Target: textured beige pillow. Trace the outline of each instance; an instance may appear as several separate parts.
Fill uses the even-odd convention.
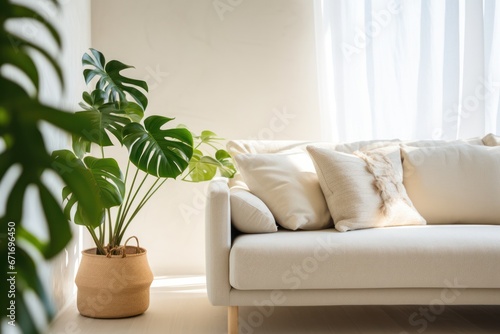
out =
[[[402,182],[402,172],[399,146],[394,146],[382,148],[363,153],[357,150],[354,155],[311,146],[307,146],[307,149],[315,163],[319,181],[335,224],[335,228],[341,232],[358,229],[388,226],[425,224],[425,221],[414,208],[404,189]]]
[[[500,136],[497,136],[491,133],[482,138],[482,142],[487,146],[500,146]]]
[[[230,190],[231,219],[234,226],[240,231],[246,233],[262,233],[277,232],[277,227],[274,217],[269,209],[262,200],[247,190],[241,188],[235,187]]]
[[[479,224],[500,224],[500,147],[491,147],[467,145],[458,145],[454,146],[427,148],[420,148],[402,147],[404,184],[408,194],[417,209],[429,224],[449,224],[456,223]]]
[[[234,157],[239,170],[251,192],[258,196],[270,209],[279,225],[288,229],[295,230],[299,229],[310,230],[321,229],[331,226],[331,218],[323,195],[318,180],[312,161],[306,152],[296,152],[292,153],[270,154],[239,154]]]

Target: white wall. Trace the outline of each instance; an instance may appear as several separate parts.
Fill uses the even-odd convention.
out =
[[[319,140],[321,135],[316,79],[313,2],[307,0],[155,0],[92,0],[92,45],[106,55],[107,59],[118,59],[137,68],[129,73],[147,81],[150,87],[148,114],[158,114],[171,117],[197,131],[208,128],[227,139],[259,138],[264,139],[298,139]],[[139,236],[142,245],[148,249],[148,257],[155,275],[204,273],[204,191],[207,184],[190,184],[171,180],[136,219],[129,234]]]

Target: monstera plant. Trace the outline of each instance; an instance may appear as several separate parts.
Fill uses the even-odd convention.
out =
[[[212,131],[203,131],[200,136],[193,135],[185,126],[169,127],[174,118],[156,115],[143,118],[148,104],[146,93],[148,89],[146,82],[125,76],[121,72],[132,67],[115,60],[107,62],[103,54],[93,48],[82,57],[83,75],[90,90],[83,93],[80,105],[84,110],[74,113],[92,126],[73,136],[73,150],[58,150],[53,152],[52,157],[60,175],[69,185],[74,183],[90,185],[93,189],[87,197],[78,196],[73,187],[67,186],[62,191],[65,204],[64,213],[67,219],[85,227],[91,235],[96,247],[84,251],[75,281],[78,288],[77,307],[81,315],[98,318],[124,318],[144,313],[149,306],[149,290],[153,276],[146,257],[146,249],[139,247],[137,237],[133,236],[137,243],[136,247],[129,246],[124,239],[126,231],[139,212],[168,179],[174,179],[181,176],[183,180],[198,182],[212,179],[217,173],[226,177],[233,177],[235,170],[230,156],[225,150],[217,148],[219,139]],[[118,161],[108,156],[111,146],[126,147],[128,156],[121,169]],[[110,288],[116,275],[123,275],[127,283],[127,289]],[[113,304],[96,305],[92,300],[102,301],[102,291],[107,291]],[[94,202],[100,214],[94,216],[95,210],[87,211],[87,202]],[[97,152],[97,156],[92,155],[93,148]]]
[[[116,253],[122,244],[127,229],[138,213],[165,182],[180,176],[184,180],[196,182],[209,180],[218,174],[227,177],[233,177],[235,170],[230,155],[224,150],[218,148],[219,139],[212,131],[203,131],[200,136],[194,135],[184,126],[168,127],[174,118],[154,115],[143,118],[149,101],[145,95],[149,87],[146,82],[123,76],[122,71],[132,67],[115,60],[107,62],[103,54],[95,49],[92,49],[82,57],[83,75],[90,90],[83,93],[80,105],[83,110],[75,113],[88,124],[92,125],[79,134],[73,135],[73,150],[59,150],[52,153],[60,175],[68,184],[73,182],[84,183],[93,186],[92,194],[98,193],[98,198],[80,198],[69,186],[63,189],[63,197],[65,201],[65,214],[67,218],[86,228],[95,242],[97,254],[106,255]],[[128,158],[121,169],[116,159],[107,156],[109,146],[125,146],[128,150]],[[95,216],[93,210],[89,212],[84,201],[93,202],[98,207],[99,215]],[[92,148],[98,152],[97,156],[91,156]]]

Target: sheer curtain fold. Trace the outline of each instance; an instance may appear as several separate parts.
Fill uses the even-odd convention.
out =
[[[489,132],[499,133],[500,128],[500,65],[500,6],[493,0],[476,1],[468,0],[448,0],[444,1],[426,0],[316,0],[315,7],[319,84],[324,139],[342,141],[389,138],[426,139],[450,139],[481,136]]]

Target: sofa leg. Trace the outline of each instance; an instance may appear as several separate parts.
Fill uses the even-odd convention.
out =
[[[228,309],[228,334],[238,334],[238,306],[229,306]]]

